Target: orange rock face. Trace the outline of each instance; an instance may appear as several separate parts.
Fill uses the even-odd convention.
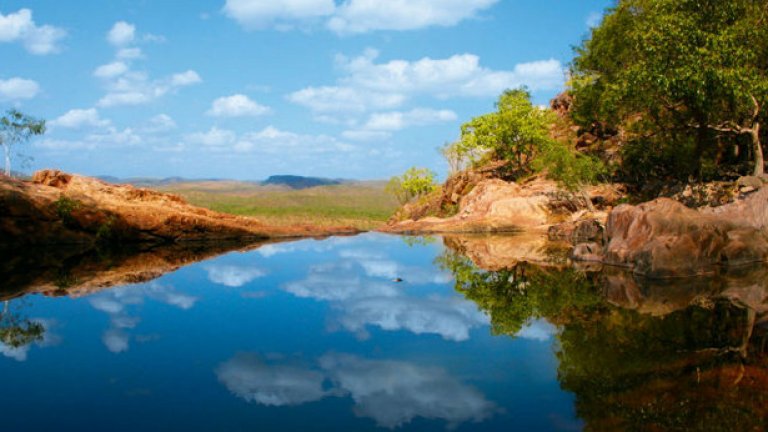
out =
[[[682,277],[700,275],[715,272],[721,267],[734,267],[768,260],[768,235],[765,230],[766,194],[761,192],[745,200],[718,208],[699,211],[688,208],[673,200],[662,198],[635,206],[623,205],[614,209],[609,216],[606,228],[607,241],[602,250],[602,261],[606,264],[630,267],[637,274],[653,278]],[[575,249],[575,258],[579,258],[580,248]]]
[[[0,182],[0,235],[6,244],[47,244],[92,242],[97,238],[107,237],[128,242],[165,242],[236,239],[263,239],[277,237],[297,237],[356,232],[351,227],[332,228],[305,226],[283,227],[268,226],[256,219],[219,213],[190,205],[178,196],[138,188],[128,185],[111,185],[96,179],[52,170],[36,172],[30,183],[2,177]]]

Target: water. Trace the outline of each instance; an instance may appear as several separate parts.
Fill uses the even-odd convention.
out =
[[[14,282],[0,325],[0,406],[4,430],[353,430],[486,431],[515,430],[689,430],[763,430],[766,422],[768,385],[763,309],[766,279],[763,270],[687,283],[686,287],[639,285],[626,275],[571,269],[553,262],[541,266],[518,262],[507,250],[484,240],[416,239],[372,234],[266,245],[253,250],[227,253],[151,278],[182,263],[172,260],[182,253],[156,251],[135,257],[69,257],[69,267],[24,268],[25,277],[5,277]],[[38,290],[61,296],[67,288],[71,298],[21,293]],[[206,252],[194,251],[183,263],[206,256]],[[468,256],[494,271],[478,269]]]

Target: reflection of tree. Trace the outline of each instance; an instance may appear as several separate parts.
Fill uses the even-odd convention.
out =
[[[495,272],[478,269],[468,258],[448,250],[436,259],[439,266],[453,274],[456,282],[455,289],[474,302],[490,315],[493,334],[515,335],[528,323],[536,319],[545,318],[557,325],[574,313],[581,314],[600,306],[602,301],[594,286],[583,273],[572,269],[559,270],[555,269],[547,269],[526,263],[521,263],[510,269]]]
[[[603,279],[590,277],[571,269],[561,270],[540,268],[529,264],[520,264],[511,269],[495,272],[479,270],[467,259],[457,254],[447,253],[438,258],[438,264],[454,273],[457,289],[491,315],[494,334],[515,334],[529,321],[542,318],[559,326],[557,350],[559,380],[563,388],[575,394],[577,414],[584,420],[586,430],[768,430],[768,331],[765,327],[766,319],[740,301],[722,297],[717,292],[701,296],[689,306],[655,316],[611,305],[601,297]],[[747,289],[759,294],[759,286]]]
[[[18,313],[14,313],[11,309],[9,301],[5,301],[0,316],[0,343],[12,348],[19,348],[34,342],[42,341],[45,330],[43,324],[21,317]]]

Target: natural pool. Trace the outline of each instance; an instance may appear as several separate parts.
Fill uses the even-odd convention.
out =
[[[528,248],[513,238],[413,238],[370,234],[264,245],[251,250],[230,252],[163,274],[162,253],[130,258],[69,259],[68,265],[37,272],[25,262],[23,275],[8,275],[0,324],[0,407],[4,430],[353,430],[650,430],[765,430],[768,412],[767,273],[763,268],[705,279],[645,285],[620,272],[570,268],[556,255],[535,265],[517,260],[515,247]],[[25,294],[41,289],[50,295]]]

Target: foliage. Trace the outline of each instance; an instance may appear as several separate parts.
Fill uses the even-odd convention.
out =
[[[461,145],[461,141],[456,141],[444,144],[439,150],[441,154],[445,159],[449,167],[449,175],[452,175],[466,168],[468,162],[472,160],[475,156],[466,153],[467,149]]]
[[[600,306],[602,301],[595,287],[585,275],[573,269],[561,270],[549,270],[524,263],[519,264],[515,268],[492,272],[477,268],[468,258],[456,253],[447,251],[437,259],[437,264],[443,269],[451,272],[455,279],[455,289],[468,299],[473,301],[490,316],[492,332],[496,334],[516,335],[522,328],[533,320],[543,318],[555,323],[567,321],[571,313]]]
[[[687,145],[693,136],[693,157],[687,160],[688,166],[680,176],[700,172],[707,160],[720,164],[727,159],[727,149],[737,146],[745,147],[741,155],[751,153],[753,160],[759,160],[755,171],[762,171],[759,123],[766,115],[761,110],[768,101],[768,4],[766,0],[621,0],[576,51],[570,84],[574,99],[572,116],[576,122],[588,128],[597,124],[624,131],[631,141],[640,142],[658,155],[675,155],[665,149],[658,152],[657,147]],[[677,163],[666,158],[658,163]]]
[[[436,174],[427,168],[410,167],[403,175],[392,177],[386,186],[385,190],[396,198],[400,204],[405,204],[416,198],[424,196],[436,190],[438,185],[435,180]]]
[[[11,148],[15,145],[25,143],[34,135],[42,135],[46,130],[45,121],[24,114],[14,109],[7,111],[5,116],[0,117],[0,144],[3,147],[5,156],[5,175],[11,176]]]
[[[74,225],[76,222],[72,214],[78,207],[79,209],[81,203],[78,201],[67,197],[62,194],[59,199],[54,202],[57,214],[61,219],[65,225],[70,226]]]
[[[12,348],[19,348],[34,342],[41,341],[45,332],[45,328],[43,324],[39,322],[21,318],[18,314],[13,312],[9,306],[9,302],[6,300],[3,310],[0,314],[0,343]]]
[[[549,140],[549,127],[554,120],[553,112],[535,106],[531,103],[529,92],[523,88],[506,91],[501,95],[496,105],[498,111],[477,117],[461,126],[461,137],[456,151],[469,157],[473,163],[479,162],[481,156],[488,154],[492,159],[512,161],[518,171],[527,171],[531,160],[543,144]]]
[[[607,175],[607,168],[598,158],[571,150],[566,144],[554,140],[550,140],[545,142],[538,157],[534,162],[534,166],[538,169],[547,169],[548,177],[559,182],[562,186],[571,191],[580,191],[585,185],[597,183],[603,177]]]

